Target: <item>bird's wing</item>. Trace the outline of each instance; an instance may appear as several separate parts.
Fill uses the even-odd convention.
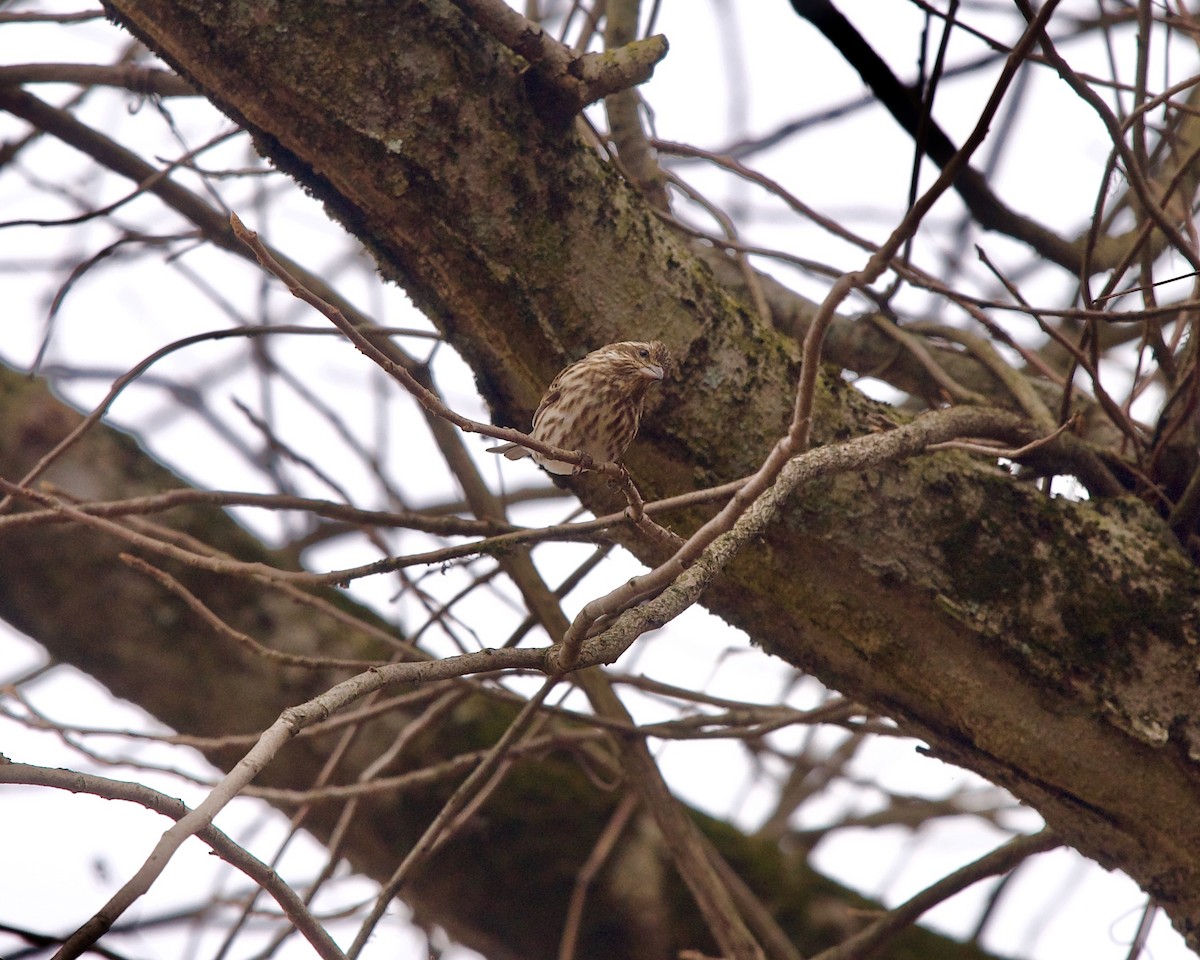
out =
[[[539,405],[533,417],[532,423],[535,429],[542,416],[547,409],[557,403],[561,397],[562,391],[556,380],[552,383],[543,396]]]

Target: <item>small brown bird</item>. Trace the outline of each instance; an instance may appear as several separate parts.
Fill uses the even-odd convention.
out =
[[[671,357],[664,343],[627,341],[610,344],[593,352],[561,371],[550,384],[534,415],[531,436],[540,441],[569,450],[581,450],[597,463],[618,460],[637,434],[646,394],[651,384],[664,378]],[[514,443],[507,443],[487,450],[515,460],[529,455],[552,474],[569,475],[580,470],[579,466],[563,461],[550,459]]]

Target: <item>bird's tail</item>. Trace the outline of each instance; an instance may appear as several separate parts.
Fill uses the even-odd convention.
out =
[[[511,460],[515,460],[532,455],[528,449],[513,442],[509,442],[500,445],[488,448],[486,452],[500,454]]]

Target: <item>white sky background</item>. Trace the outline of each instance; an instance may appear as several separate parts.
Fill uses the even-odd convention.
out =
[[[861,81],[782,0],[754,3],[665,0],[659,24],[672,49],[646,90],[660,137],[713,148],[862,95]],[[197,248],[172,265],[150,257],[131,271],[112,261],[91,271],[67,297],[52,332],[44,364],[94,368],[99,377],[60,385],[66,396],[87,410],[103,396],[113,378],[165,343],[232,322],[216,301],[198,292],[181,270],[207,275],[246,318],[256,319],[264,302],[271,322],[322,322],[255,272],[221,253]],[[82,922],[138,868],[166,821],[129,805],[28,788],[6,787],[0,795],[0,921],[59,934]],[[748,160],[816,208],[878,242],[891,228],[907,190],[912,143],[877,107],[868,107]],[[1055,852],[1026,866],[989,925],[985,947],[1040,958],[1123,958],[1145,898],[1134,885],[1067,852]],[[1034,117],[1055,116],[1055,125],[1017,133],[998,182],[999,196],[1050,225],[1090,214],[1108,144],[1102,129],[1055,78],[1042,74],[1033,81]],[[444,498],[445,477],[418,473],[426,434],[404,426],[414,406],[350,347],[327,338],[282,338],[270,344],[272,357],[340,410],[368,444],[383,436],[390,468],[416,506]],[[910,833],[898,828],[841,831],[815,854],[816,867],[893,905],[998,844],[1003,834],[973,818],[957,818]],[[726,696],[812,704],[820,693],[812,682],[789,692],[789,673],[715,619],[695,609],[627,655],[618,668]],[[383,324],[429,329],[398,291],[378,285],[366,258],[348,253],[343,231],[278,176],[263,184],[271,203],[259,206],[251,184],[218,185],[248,225],[319,274],[337,271],[339,291]],[[202,388],[219,423],[252,448],[260,440],[232,404],[274,407],[276,429],[310,456],[324,451],[361,506],[374,506],[379,492],[331,430],[313,419],[283,391],[267,397],[254,371],[241,364],[245,346],[207,344],[171,357],[154,374]],[[48,302],[65,275],[31,267],[79,262],[108,244],[112,227],[99,223],[72,230],[0,228],[0,360],[29,366],[44,338]],[[153,452],[198,484],[236,490],[268,490],[229,440],[148,381],[117,401],[112,421],[149,434]],[[704,741],[664,745],[661,763],[677,793],[706,810],[753,828],[770,808],[770,794],[755,782],[741,746]],[[753,227],[747,240],[850,270],[866,258],[805,224],[759,192],[692,164],[678,172]],[[0,62],[111,62],[125,35],[102,22],[69,28],[9,25],[0,30]],[[972,775],[919,756],[912,741],[874,741],[856,758],[854,768],[895,792],[939,796],[987,786]],[[57,668],[27,691],[53,719],[96,727],[157,729],[155,723],[71,669]],[[196,842],[190,842],[129,920],[246,888]],[[0,750],[12,759],[132,777],[195,804],[204,792],[175,778],[88,764],[56,739],[0,717]],[[847,0],[840,5],[901,77],[912,77],[921,22],[907,3]],[[91,96],[82,117],[119,137],[136,130],[147,156],[178,156],[153,108],[118,93]],[[129,183],[94,173],[78,156],[48,140],[21,156],[28,177],[53,182],[69,171],[79,195],[102,204],[127,194]],[[217,823],[266,859],[282,835],[281,818],[246,800],[224,812]],[[936,116],[954,139],[961,142],[987,95],[995,70],[972,82],[942,86]],[[67,199],[56,210],[9,171],[0,170],[0,218],[71,216],[79,209]],[[183,944],[177,931],[163,939],[146,932],[113,945],[129,957],[213,955],[216,945],[208,931]],[[468,416],[487,419],[467,369],[444,347],[433,368],[450,404]],[[879,807],[881,792],[844,786],[805,808],[801,828]],[[926,921],[959,936],[971,932],[990,885],[985,883],[935,910]],[[168,106],[190,147],[229,125],[205,103],[173,101]],[[380,926],[364,957],[423,958],[424,940],[397,922]],[[44,654],[23,638],[0,636],[0,683],[43,663]],[[502,638],[519,616],[501,597],[480,591],[461,611],[473,623],[497,624]],[[1072,282],[1054,267],[1023,276],[1023,290],[1035,301],[1066,303]],[[573,609],[630,575],[634,565],[623,555],[606,563],[568,600]],[[119,222],[166,233],[177,226],[156,200],[139,200],[119,213]],[[1163,960],[1193,956],[1160,916],[1147,955]],[[315,550],[306,559],[316,569],[364,561],[358,544]],[[320,849],[304,839],[293,845],[290,877],[309,877],[322,863]],[[206,168],[247,165],[252,157],[245,137],[200,160]],[[183,763],[180,750],[117,744],[112,752],[175,767]],[[828,282],[764,260],[760,264],[810,296],[820,297]],[[981,240],[996,261],[1019,268],[1028,256],[1011,241],[989,235]],[[392,583],[365,582],[354,593],[395,614]],[[514,486],[541,480],[527,463],[486,464]],[[539,551],[546,570],[568,569],[586,550]],[[265,537],[292,535],[270,515],[238,514]],[[351,878],[331,891],[348,902],[371,896],[371,885]],[[931,219],[951,222],[961,209],[953,196],[936,206]],[[557,510],[529,509],[514,519],[532,523],[562,519]],[[1036,830],[1036,815],[1014,809],[1004,825]],[[70,88],[41,86],[33,92],[54,103],[66,102]],[[22,134],[24,126],[0,114],[0,139]],[[399,553],[421,549],[422,537],[407,534],[392,545]],[[630,698],[641,720],[657,716],[653,703]],[[982,52],[963,42],[951,48],[951,61]],[[308,947],[296,939],[280,956],[308,957]],[[900,303],[942,310],[915,291]],[[968,273],[993,290],[970,251]],[[0,957],[19,945],[0,933]],[[429,349],[414,337],[404,345],[419,356]],[[926,251],[924,265],[936,273],[938,251]],[[37,7],[80,10],[83,0]],[[311,496],[330,492],[297,476]],[[245,957],[254,938],[244,938],[232,955]],[[1093,4],[1066,2],[1063,8],[1092,12]],[[1015,333],[1028,333],[1020,321],[1002,317]],[[463,582],[452,570],[439,590]],[[354,927],[332,931],[347,945]],[[968,7],[973,23],[996,26]]]

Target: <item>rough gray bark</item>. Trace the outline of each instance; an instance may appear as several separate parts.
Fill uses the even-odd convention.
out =
[[[648,498],[742,476],[755,466],[787,420],[796,372],[797,348],[746,309],[583,141],[571,123],[547,111],[517,58],[482,34],[451,3],[367,2],[242,7],[208,0],[110,0],[109,10],[224,109],[255,132],[263,151],[325,201],[331,213],[375,252],[386,275],[403,284],[468,361],[502,422],[525,424],[543,385],[564,362],[636,328],[665,340],[681,360],[676,379],[647,423],[629,465]],[[1121,500],[1083,505],[1049,500],[1013,478],[960,456],[943,454],[832,479],[805,490],[770,534],[733,565],[704,599],[710,609],[746,630],[763,647],[897,718],[941,755],[1010,788],[1083,853],[1125,870],[1155,896],[1195,946],[1200,925],[1200,834],[1196,688],[1197,574],[1145,507]],[[873,405],[833,382],[820,401],[818,436],[829,443],[867,430],[879,415]],[[611,493],[586,480],[576,484],[585,504],[612,507]],[[647,545],[630,544],[647,561],[662,559]],[[675,520],[678,531],[698,521],[692,516]]]

